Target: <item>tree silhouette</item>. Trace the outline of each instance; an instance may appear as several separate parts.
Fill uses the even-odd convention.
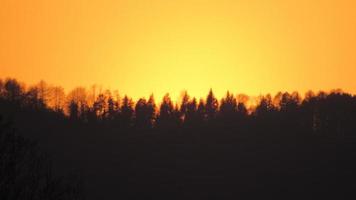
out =
[[[185,125],[190,126],[188,127],[193,127],[195,124],[196,126],[199,121],[198,118],[197,107],[197,103],[196,98],[191,99],[193,100],[186,102],[188,103],[184,103],[185,107],[184,112],[184,121]]]
[[[137,101],[135,108],[135,125],[137,128],[141,128],[146,129],[152,128],[154,118],[155,110],[155,105],[153,96],[152,95],[147,103],[146,99],[142,98]]]
[[[177,126],[179,123],[179,113],[178,115],[179,109],[178,111],[176,106],[176,110],[171,99],[168,93],[163,97],[163,99],[161,105],[160,104],[159,114],[157,118],[157,127],[162,128],[172,128],[177,127]]]
[[[240,102],[239,102],[237,106],[238,115],[239,113],[241,117],[243,117],[247,116],[248,112],[248,111],[244,103]]]
[[[73,99],[69,104],[69,113],[70,119],[75,120],[77,120],[79,117],[79,109],[78,111],[79,107],[78,105]]]
[[[214,120],[218,111],[218,107],[219,107],[218,101],[215,97],[213,93],[212,89],[210,89],[208,95],[206,99],[205,109],[206,113],[206,117],[208,121],[210,120]]]
[[[52,90],[52,98],[50,102],[51,102],[49,106],[50,107],[52,107],[55,111],[60,112],[64,112],[64,111],[65,93],[63,88],[61,87],[53,87]]]
[[[147,103],[147,115],[150,122],[150,127],[152,127],[155,122],[156,109],[156,105],[155,101],[154,96],[155,95],[151,94]]]
[[[180,107],[179,110],[181,114],[181,119],[183,120],[185,119],[188,108],[190,98],[187,92],[188,91],[184,91],[182,94]]]
[[[205,104],[203,99],[200,99],[199,102],[197,109],[197,115],[198,123],[204,123],[206,120],[206,109]]]
[[[77,114],[78,118],[84,118],[85,112],[88,108],[87,101],[87,96],[86,89],[82,87],[78,87],[74,89],[67,95],[68,103],[69,103],[68,108],[71,108],[71,104],[76,104],[77,108]]]
[[[26,93],[26,104],[34,109],[38,110],[46,108],[45,103],[39,96],[38,89],[34,87],[31,87]]]
[[[125,95],[125,97],[123,99],[121,107],[121,114],[120,116],[121,126],[127,127],[131,127],[133,122],[134,113],[134,109],[133,108],[134,102],[130,98]]]
[[[115,101],[112,96],[109,96],[107,102],[108,111],[107,112],[107,119],[112,120],[114,120],[116,117],[119,111],[119,106],[118,102]]]
[[[275,108],[272,102],[271,97],[270,95],[265,95],[267,96],[262,96],[260,97],[260,101],[256,108],[254,113],[258,116],[262,116],[263,117],[267,115],[272,111],[276,109]]]
[[[22,94],[22,90],[20,84],[16,81],[18,80],[12,79],[7,79],[5,82],[4,86],[5,92],[4,90],[5,96],[5,98],[13,102],[18,102],[20,99]]]
[[[42,80],[36,85],[36,86],[38,93],[38,98],[43,102],[46,104],[48,104],[50,93],[48,84]]]
[[[224,117],[224,120],[228,120],[228,121],[232,120],[236,117],[237,109],[237,102],[234,96],[228,92],[226,93],[226,97],[221,100],[220,110],[220,114],[223,119]]]
[[[103,95],[105,94],[99,94],[93,105],[93,108],[96,115],[99,119],[104,119],[105,117],[106,111],[107,113],[106,106],[106,101],[107,101],[105,96]]]

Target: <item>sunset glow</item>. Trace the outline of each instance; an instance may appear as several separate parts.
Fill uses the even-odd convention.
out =
[[[272,0],[266,1],[244,0],[151,0],[143,1],[121,0],[95,0],[89,1],[49,0],[0,0],[0,78],[12,77],[31,85],[42,79],[49,83],[62,86],[68,91],[77,86],[89,87],[96,84],[136,98],[153,93],[159,98],[168,91],[175,100],[183,90],[187,90],[191,96],[204,97],[211,87],[219,98],[228,90],[234,93],[245,93],[251,95],[289,91],[326,90],[340,88],[347,92],[356,93],[356,22],[355,1],[347,0],[314,1],[304,0],[294,1]]]

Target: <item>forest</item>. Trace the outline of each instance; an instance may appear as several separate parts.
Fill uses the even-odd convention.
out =
[[[209,199],[266,198],[271,197],[320,199],[325,198],[342,199],[352,195],[356,188],[356,96],[340,90],[314,92],[310,91],[303,95],[296,92],[280,92],[274,95],[268,94],[253,98],[243,94],[235,94],[229,92],[221,99],[216,98],[211,88],[205,99],[198,99],[189,96],[188,92],[183,92],[179,101],[172,101],[168,93],[157,103],[153,95],[148,98],[141,98],[136,101],[127,96],[120,97],[120,93],[93,87],[89,90],[79,87],[66,94],[63,88],[49,85],[43,81],[29,88],[15,79],[9,78],[0,81],[0,199],[187,199]]]

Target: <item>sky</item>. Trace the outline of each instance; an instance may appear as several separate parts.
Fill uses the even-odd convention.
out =
[[[31,85],[43,79],[51,84],[63,86],[67,91],[78,86],[90,87],[94,84],[113,90],[118,89],[121,94],[126,94],[134,98],[147,97],[152,93],[159,97],[168,91],[174,100],[183,90],[187,90],[190,95],[199,97],[205,96],[211,87],[217,96],[223,96],[228,90],[234,93],[242,93],[253,95],[286,91],[328,90],[336,88],[340,88],[347,92],[356,93],[356,1],[348,0],[168,0],[0,0],[0,78],[12,77]]]

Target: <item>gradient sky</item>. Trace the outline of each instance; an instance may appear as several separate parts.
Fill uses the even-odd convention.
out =
[[[282,90],[304,92],[309,89],[318,90],[328,90],[334,88],[341,88],[346,91],[356,93],[356,1],[350,0],[216,0],[55,0],[0,0],[0,78],[13,77],[29,84],[35,83],[42,79],[50,83],[63,86],[67,90],[77,86],[89,86],[96,84],[112,89],[118,89],[121,94],[127,94],[135,98],[148,95],[152,92],[159,97],[166,92],[170,92],[174,99],[185,89],[191,94],[198,97],[206,94],[211,87],[219,97],[227,90],[255,95]]]

